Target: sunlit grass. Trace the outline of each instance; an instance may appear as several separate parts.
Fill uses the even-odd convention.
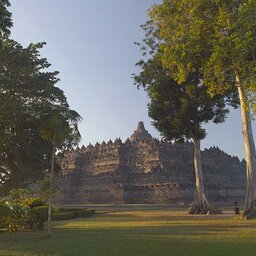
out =
[[[58,222],[54,222],[54,235],[50,239],[46,237],[46,231],[36,232],[26,232],[12,233],[0,232],[0,255],[68,255],[84,255],[88,256],[109,255],[118,256],[139,255],[177,255],[181,256],[192,255],[222,255],[229,256],[254,255],[256,251],[256,220],[245,221],[234,218],[231,211],[222,215],[210,216],[190,216],[184,213],[184,209],[181,210],[164,208],[160,207],[152,209],[151,207],[143,206],[138,207],[134,206],[133,207],[121,209],[109,208],[94,216],[89,218]]]

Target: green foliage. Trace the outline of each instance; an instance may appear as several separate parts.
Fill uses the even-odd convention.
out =
[[[54,84],[58,82],[57,72],[46,72],[45,69],[50,66],[46,59],[40,57],[39,51],[43,46],[43,44],[32,44],[25,48],[15,41],[4,39],[3,46],[0,50],[0,129],[1,138],[0,147],[2,153],[0,158],[2,164],[0,170],[0,186],[2,185],[1,191],[6,192],[12,188],[22,187],[25,181],[34,181],[42,176],[42,172],[46,169],[49,162],[50,150],[50,143],[42,139],[41,134],[41,121],[42,115],[54,105],[59,104],[66,104],[66,99],[62,91]]]
[[[78,137],[77,123],[71,118],[76,112],[70,109],[63,91],[58,88],[56,84],[59,80],[57,76],[59,72],[50,72],[46,70],[51,66],[45,58],[40,58],[40,50],[45,43],[31,44],[25,48],[14,40],[4,39],[3,46],[0,50],[0,133],[1,136],[0,147],[2,153],[0,159],[2,164],[0,168],[0,180],[1,192],[6,192],[12,188],[22,187],[26,181],[33,182],[43,177],[43,171],[49,167],[52,146],[50,141],[42,136],[42,131],[45,130],[45,121],[49,115],[56,113],[63,113],[69,125],[69,135],[66,140],[58,144],[58,151],[69,148],[75,144],[74,140]],[[55,170],[59,169],[55,166]]]
[[[48,168],[51,155],[52,143],[42,135],[42,131],[46,132],[45,127],[46,127],[45,120],[55,113],[59,113],[67,122],[65,127],[69,134],[57,146],[59,151],[69,148],[76,144],[80,136],[77,128],[77,124],[72,117],[79,116],[76,112],[70,109],[63,91],[55,85],[60,80],[57,76],[59,72],[47,70],[51,66],[47,59],[40,56],[40,50],[46,43],[31,43],[28,47],[24,47],[16,41],[9,39],[10,29],[12,26],[11,14],[7,9],[10,5],[9,0],[0,0],[0,134],[1,138],[0,145],[0,149],[1,153],[0,158],[1,163],[0,170],[0,194],[5,195],[13,188],[23,187],[26,182],[34,182],[43,177],[43,171]],[[54,169],[58,169],[57,163]]]
[[[0,228],[2,228],[6,227],[7,218],[10,216],[12,211],[11,210],[8,206],[8,205],[1,203],[0,204]]]
[[[48,211],[48,206],[35,206],[30,208],[30,207],[26,205],[16,204],[11,204],[1,205],[0,203],[0,225],[2,228],[6,228],[8,231],[12,232],[25,229],[25,228],[36,229],[42,229],[44,225],[44,223],[47,219]]]
[[[77,127],[78,123],[81,119],[80,115],[75,111],[65,107],[66,108],[52,109],[50,113],[46,113],[43,118],[42,121],[43,126],[41,131],[42,137],[46,140],[50,141],[52,145],[52,150],[51,165],[49,177],[49,201],[48,224],[48,235],[50,236],[52,232],[52,201],[54,190],[54,171],[56,148],[63,148],[66,143],[70,146],[78,143],[81,137]]]
[[[21,188],[17,188],[19,189],[15,189],[11,190],[9,194],[9,198],[11,202],[20,204],[30,197],[30,193],[29,190]]]
[[[39,207],[34,207],[30,210],[29,215],[26,221],[26,224],[29,228],[34,229],[42,229],[44,226],[45,221],[47,220],[48,212],[48,206],[37,206]]]
[[[0,207],[0,218],[3,217],[5,217],[7,216],[11,213],[11,209],[7,206],[9,205],[3,204],[1,202]]]
[[[46,173],[43,179],[42,179],[38,182],[39,186],[39,190],[38,193],[41,198],[43,198],[43,200],[47,201],[49,200],[50,188],[50,177],[49,173]],[[56,185],[54,190],[56,193],[58,189]],[[55,194],[54,192],[53,194]]]
[[[28,206],[29,208],[33,208],[43,206],[45,205],[45,201],[41,198],[29,198],[25,199],[22,203],[22,205]]]
[[[44,200],[40,197],[32,197],[31,193],[28,189],[18,188],[20,189],[15,189],[11,190],[8,197],[10,202],[13,204],[19,204],[24,206],[28,206],[29,208],[33,208],[38,206],[42,206],[46,204],[45,203]]]
[[[26,225],[27,215],[28,217],[29,211],[29,207],[18,204],[8,204],[9,208],[11,209],[11,213],[6,217],[5,222],[6,227],[8,231],[12,232],[24,229]]]
[[[159,49],[161,50],[160,59],[161,63],[171,76],[180,84],[187,82],[190,76],[196,73],[199,74],[200,79],[204,85],[208,87],[208,93],[213,96],[219,94],[225,94],[231,90],[238,90],[240,99],[242,119],[242,126],[245,149],[245,155],[247,163],[247,185],[246,200],[244,216],[255,215],[254,177],[255,175],[255,148],[251,123],[251,109],[256,112],[256,49],[255,45],[256,39],[256,1],[252,0],[217,1],[207,0],[163,0],[162,4],[153,6],[150,13],[154,30],[158,31]]]
[[[195,72],[198,72],[204,84],[209,88],[209,92],[213,95],[224,93],[228,90],[235,87],[235,75],[239,76],[243,87],[249,98],[248,104],[255,105],[256,81],[255,74],[256,52],[255,42],[256,40],[256,18],[255,14],[256,2],[251,0],[226,1],[176,0],[164,0],[162,4],[153,6],[149,14],[152,20],[153,27],[158,31],[160,41],[161,57],[161,62],[175,80],[179,83],[186,82],[189,76]]]
[[[151,14],[154,20],[146,23],[143,27],[145,33],[145,37],[142,44],[137,44],[141,47],[143,59],[136,64],[142,70],[138,75],[134,75],[134,80],[137,87],[143,86],[148,94],[150,100],[148,104],[149,115],[153,120],[153,124],[165,139],[180,142],[193,139],[194,145],[194,161],[196,181],[196,190],[191,213],[207,213],[209,208],[209,204],[204,193],[200,152],[200,141],[206,137],[206,132],[202,125],[210,121],[217,123],[224,122],[226,116],[229,111],[227,107],[228,103],[236,106],[237,92],[229,88],[222,94],[209,95],[207,87],[202,79],[200,54],[205,54],[202,52],[197,56],[193,55],[194,48],[190,49],[185,48],[191,46],[195,43],[199,43],[199,50],[204,41],[198,41],[198,34],[202,32],[194,30],[194,27],[189,27],[195,34],[191,41],[187,37],[191,31],[187,31],[181,28],[185,22],[190,23],[190,16],[180,12],[180,8],[186,8],[193,13],[194,7],[189,1],[165,0],[162,5],[154,6]],[[188,45],[184,45],[183,36],[188,41]],[[182,57],[186,60],[181,61]],[[165,19],[160,16],[164,15]]]
[[[9,232],[21,230],[25,228],[39,229],[43,228],[44,223],[47,219],[48,209],[44,202],[41,198],[37,198],[31,197],[30,192],[26,189],[15,189],[10,192],[9,199],[11,201],[6,201],[0,204],[0,224],[1,228],[6,228]]]
[[[9,231],[12,232],[24,229],[26,228],[31,229],[43,229],[43,228],[48,216],[48,206],[44,205],[36,206],[43,202],[38,199],[32,200],[30,197],[29,201],[27,198],[22,204],[9,204],[11,203],[4,204],[0,204],[0,228],[5,228]],[[53,220],[58,221],[80,218],[89,217],[95,214],[95,210],[85,209],[63,209],[57,208],[53,210]]]
[[[163,51],[161,48],[161,41],[159,37],[159,30],[155,29],[152,22],[147,22],[143,27],[145,33],[145,37],[141,45],[142,54],[145,60],[140,60],[136,65],[142,70],[138,75],[134,75],[134,82],[139,87],[144,87],[148,94],[150,101],[148,104],[149,115],[153,120],[154,125],[166,139],[170,140],[183,141],[187,139],[203,139],[206,135],[206,131],[202,128],[202,124],[211,121],[215,123],[219,123],[224,121],[227,113],[229,112],[225,104],[236,106],[238,101],[237,93],[230,90],[224,95],[216,95],[212,97],[208,94],[206,86],[202,82],[200,78],[200,73],[195,71],[186,77],[186,81],[179,84],[172,75],[167,68],[164,67],[162,61]]]
[[[4,36],[8,36],[10,33],[10,29],[12,26],[11,14],[8,10],[8,9],[6,8],[10,6],[10,2],[7,0],[0,0],[0,44],[1,46],[1,41]]]
[[[48,140],[56,147],[60,149],[64,147],[65,148],[69,148],[76,145],[80,141],[81,137],[78,128],[78,122],[81,121],[81,117],[77,112],[66,107],[61,108],[54,108],[49,112],[44,114],[42,118],[42,124],[41,135],[44,139]]]

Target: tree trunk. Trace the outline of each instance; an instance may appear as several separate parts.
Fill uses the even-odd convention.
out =
[[[194,141],[194,162],[195,172],[196,184],[196,188],[193,201],[190,208],[188,209],[188,213],[191,214],[206,214],[211,208],[207,200],[204,192],[203,177],[202,172],[201,157],[200,144],[200,140],[198,139],[193,139]]]
[[[48,236],[51,236],[52,234],[52,200],[53,194],[52,196],[53,190],[53,175],[55,160],[55,144],[53,143],[52,155],[51,160],[50,179],[50,185],[49,200],[48,217]]]
[[[246,218],[249,218],[255,215],[255,206],[254,189],[255,175],[256,169],[255,148],[253,136],[251,119],[250,112],[250,107],[246,105],[247,101],[247,97],[242,86],[241,87],[240,79],[238,75],[236,75],[236,83],[238,90],[240,102],[241,109],[242,125],[242,131],[245,150],[246,165],[247,179],[247,189],[246,194],[245,209],[242,215]]]

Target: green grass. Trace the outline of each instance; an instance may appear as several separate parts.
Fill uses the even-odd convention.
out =
[[[213,255],[224,256],[240,256],[255,255],[256,249],[256,220],[247,221],[235,219],[230,211],[226,214],[213,216],[189,216],[184,213],[184,209],[180,210],[169,208],[165,206],[142,206],[118,207],[106,207],[98,210],[100,213],[88,218],[54,222],[53,236],[47,239],[46,230],[34,232],[29,231],[14,233],[8,233],[4,231],[0,231],[0,255],[8,256],[13,255],[18,256],[25,255],[80,256],[78,255],[87,256],[137,256],[166,256],[164,255],[179,256],[209,256]]]

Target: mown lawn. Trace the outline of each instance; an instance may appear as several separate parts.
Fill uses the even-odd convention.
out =
[[[54,235],[50,238],[46,238],[46,231],[9,233],[0,230],[0,255],[8,256],[11,255],[27,255],[88,256],[132,256],[136,255],[141,256],[159,256],[163,255],[180,256],[209,256],[213,255],[224,256],[244,256],[256,254],[256,220],[251,220],[247,221],[235,219],[231,212],[226,213],[222,215],[210,216],[189,216],[184,213],[184,209],[179,210],[166,207],[134,206],[121,208],[109,207],[92,217],[59,222],[54,222]]]

